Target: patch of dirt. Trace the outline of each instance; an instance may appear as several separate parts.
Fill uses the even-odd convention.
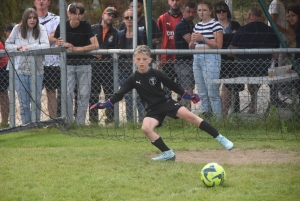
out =
[[[285,153],[279,152],[269,149],[261,149],[263,150],[257,149],[243,150],[236,148],[229,151],[227,150],[216,150],[194,151],[175,151],[176,157],[176,162],[197,163],[205,163],[216,162],[220,164],[239,164],[260,163],[264,164],[269,163],[283,163],[295,161],[300,161],[300,154],[296,152],[289,152]]]

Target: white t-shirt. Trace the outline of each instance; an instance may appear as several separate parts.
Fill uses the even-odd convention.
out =
[[[281,27],[286,29],[287,27],[287,23],[286,12],[284,4],[279,0],[273,0],[269,6],[269,8],[268,12],[271,14],[276,14],[278,15],[276,23],[281,26]],[[286,40],[286,35],[282,33],[281,34],[284,40]],[[268,25],[270,26],[270,24],[268,21]]]
[[[60,17],[52,13],[48,12],[48,14],[44,17],[39,17],[39,23],[43,25],[46,29],[47,33],[47,35],[50,35],[51,32],[55,31],[57,27],[60,22]],[[60,60],[58,55],[45,55],[45,66],[60,66]],[[50,43],[50,47],[54,47],[55,45],[55,43],[51,44]]]
[[[37,50],[46,48],[50,48],[48,37],[45,27],[41,25],[39,25],[40,29],[40,33],[38,38],[36,40],[32,35],[32,30],[28,30],[27,33],[27,38],[24,39],[21,35],[20,25],[15,25],[10,35],[7,39],[5,43],[5,48],[9,51],[17,51],[18,46],[27,46],[28,50]],[[14,66],[18,74],[30,75],[33,73],[31,72],[32,60],[27,56],[15,56],[15,64]],[[38,75],[43,74],[44,74],[44,55],[37,55],[36,57],[36,61],[37,73]]]

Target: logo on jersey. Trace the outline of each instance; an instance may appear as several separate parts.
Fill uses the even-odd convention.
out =
[[[166,31],[166,35],[168,36],[169,40],[173,40],[174,36],[174,31]]]
[[[112,42],[113,40],[113,35],[112,35],[108,38],[108,42]]]
[[[136,83],[141,85],[141,80],[137,81],[136,82]]]
[[[179,103],[175,103],[174,105],[181,105]]]
[[[157,81],[155,77],[151,77],[149,80],[149,82],[152,86],[156,86],[155,85]]]
[[[171,22],[166,22],[167,25],[171,26]]]
[[[139,27],[139,30],[144,30],[145,28],[146,27],[143,26]]]

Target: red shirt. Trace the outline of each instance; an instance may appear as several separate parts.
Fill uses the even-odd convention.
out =
[[[168,11],[167,13],[163,14],[158,18],[157,23],[159,29],[160,29],[162,36],[162,40],[161,49],[175,49],[174,31],[175,29],[176,24],[181,20],[183,16],[182,13],[176,17],[170,15]],[[169,60],[171,60],[173,62],[176,58],[176,56],[174,55],[161,55],[161,60],[164,64],[165,63]]]
[[[0,68],[5,67],[7,65],[8,61],[8,57],[6,56],[4,57],[0,57]],[[5,48],[3,44],[2,43],[1,41],[0,44],[0,50],[4,50]]]

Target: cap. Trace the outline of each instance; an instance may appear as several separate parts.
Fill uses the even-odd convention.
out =
[[[103,12],[103,14],[108,14],[106,13],[110,14],[109,13],[115,14],[116,18],[118,14],[117,15],[117,10],[113,7],[107,7]]]

